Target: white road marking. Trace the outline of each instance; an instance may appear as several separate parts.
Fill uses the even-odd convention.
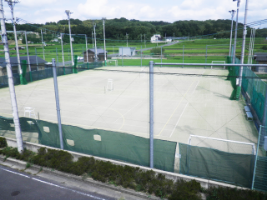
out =
[[[90,197],[96,199],[101,200],[105,200],[105,199],[98,197],[82,192],[72,189],[70,189],[66,187],[62,186],[49,182],[41,180],[36,178],[32,178],[29,176],[25,175],[21,173],[16,172],[2,168],[1,166],[0,169],[1,169],[7,172],[15,174],[21,176],[26,177],[24,178],[29,178],[36,181],[52,186],[63,189],[71,191],[75,193]]]

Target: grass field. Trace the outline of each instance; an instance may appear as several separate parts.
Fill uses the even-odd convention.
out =
[[[183,40],[176,44],[169,46],[163,47],[164,51],[164,62],[168,62],[173,63],[173,62],[198,63],[210,63],[213,61],[225,61],[227,56],[229,53],[229,39],[199,39],[191,41]],[[29,55],[37,55],[42,58],[45,58],[46,62],[51,62],[52,58],[55,58],[57,62],[62,62],[62,52],[60,44],[55,44],[44,47],[45,53],[43,57],[43,50],[40,44],[38,44],[29,46]],[[107,40],[107,48],[108,54],[118,53],[119,47],[126,46],[126,42],[116,42]],[[141,59],[136,59],[134,60],[125,58],[118,60],[119,66],[141,66]],[[256,38],[254,52],[267,52],[267,50],[261,49],[263,45],[267,45],[267,40],[260,38]],[[74,54],[82,57],[85,50],[85,44],[73,44]],[[64,57],[65,61],[71,61],[71,56],[69,44],[64,44]],[[141,49],[141,44],[144,49],[144,43],[132,43],[129,40],[129,47],[136,47],[137,50]],[[236,52],[238,57],[241,53],[241,45],[242,41],[239,37],[238,39]],[[147,42],[146,47],[155,47],[158,45]],[[26,56],[26,50],[20,50],[20,56]],[[148,51],[143,51],[143,55],[150,56],[150,50],[146,50]],[[246,46],[246,54],[248,53],[249,39],[247,39]],[[148,60],[143,59],[142,65],[148,65]],[[16,51],[10,50],[11,56],[16,56]],[[98,42],[98,47],[103,48],[103,43]],[[160,59],[154,59],[155,62],[160,62]],[[88,48],[92,48],[92,44],[88,44]],[[1,52],[0,56],[2,57],[5,55]],[[206,51],[207,46],[207,58],[205,57]],[[245,64],[247,61],[247,55],[245,58]],[[11,49],[15,46],[10,46]],[[182,56],[184,53],[184,59]]]

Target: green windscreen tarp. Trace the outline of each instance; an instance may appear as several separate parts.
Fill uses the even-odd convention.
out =
[[[182,174],[209,179],[217,181],[221,181],[229,183],[234,185],[246,187],[250,188],[252,183],[253,171],[254,167],[255,155],[239,154],[225,152],[214,149],[202,147],[193,146],[185,144],[179,143],[179,149],[181,157],[180,160],[180,173]]]
[[[95,129],[85,129],[78,127],[67,125],[62,125],[64,148],[66,150],[78,152],[95,156],[112,159],[149,167],[150,161],[150,140],[147,138],[140,137],[125,133]],[[29,118],[21,117],[20,121],[22,129],[24,135],[30,132],[36,132],[39,134],[38,139],[40,144],[57,148],[60,148],[58,124],[40,120],[34,120]],[[172,172],[174,172],[174,168],[175,154],[177,143],[173,142],[156,139],[154,139],[154,167],[161,170]],[[12,127],[13,121],[11,118],[0,117],[0,130],[7,130],[14,131],[14,127]]]

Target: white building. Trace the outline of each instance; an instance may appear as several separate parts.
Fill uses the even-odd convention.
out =
[[[156,34],[152,36],[151,39],[151,43],[156,43],[160,41],[161,41],[161,35],[160,34]]]
[[[135,56],[136,55],[135,48],[136,47],[120,47],[119,50],[119,56]]]

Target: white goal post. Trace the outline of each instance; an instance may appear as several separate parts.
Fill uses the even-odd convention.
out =
[[[221,64],[225,64],[225,61],[212,61],[212,64]],[[211,70],[213,67],[211,64]],[[224,68],[225,70],[225,65]]]
[[[192,137],[207,139],[220,141],[234,143],[247,145],[251,145],[252,147],[252,154],[256,155],[256,151],[255,144],[253,143],[244,142],[229,140],[225,139],[217,138],[202,136],[194,135],[190,135],[189,137],[188,144],[191,145],[191,141]]]
[[[118,60],[106,60],[107,64],[107,65],[113,63],[114,61],[115,66],[118,66]]]

